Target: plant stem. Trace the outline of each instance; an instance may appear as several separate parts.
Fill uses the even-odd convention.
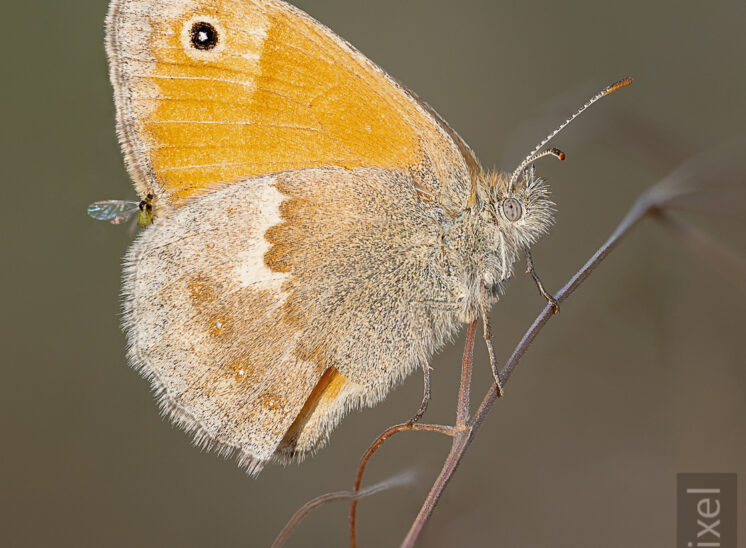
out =
[[[477,430],[484,420],[498,396],[497,385],[492,385],[483,399],[472,421],[461,427],[457,423],[454,433],[452,447],[442,469],[402,544],[402,548],[412,548],[415,543],[472,440]],[[648,192],[642,195],[609,238],[571,279],[565,285],[554,298],[561,304],[577,289],[616,246],[625,235],[656,206],[656,202],[650,198],[654,195]],[[518,364],[530,345],[553,315],[553,303],[548,303],[524,335],[501,372],[500,379],[503,386],[507,383]],[[464,364],[469,356],[468,374],[464,375],[464,368],[462,364],[462,384],[459,390],[459,417],[463,416],[462,403],[466,403],[468,417],[468,396],[469,388],[464,386],[464,381],[471,382],[471,361],[473,354],[473,335],[477,323],[472,323],[469,328],[464,356]],[[465,401],[462,394],[466,392]]]
[[[453,432],[453,440],[451,449],[443,467],[422,507],[402,544],[403,548],[413,546],[421,531],[432,512],[448,482],[458,466],[467,446],[470,442],[472,428],[469,422],[471,378],[472,374],[474,339],[478,323],[475,319],[468,327],[464,352],[462,360],[461,378],[458,397],[457,420]]]
[[[429,424],[404,423],[390,427],[379,436],[369,447],[361,459],[357,474],[353,492],[356,493],[360,492],[364,472],[370,459],[383,444],[383,443],[396,434],[405,431],[430,431],[452,436],[454,431],[453,427]],[[357,544],[357,532],[356,523],[358,498],[355,498],[351,504],[350,515],[350,531],[351,547],[356,548]]]

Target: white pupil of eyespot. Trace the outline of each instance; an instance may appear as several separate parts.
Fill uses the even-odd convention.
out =
[[[208,34],[204,31],[200,31],[198,35],[198,38],[200,42],[204,42],[208,40]]]

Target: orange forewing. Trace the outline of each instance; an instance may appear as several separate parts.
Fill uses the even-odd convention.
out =
[[[414,97],[337,36],[301,12],[282,2],[214,0],[200,2],[174,1],[168,3],[140,0],[117,3],[110,16],[109,49],[119,114],[119,130],[139,192],[153,191],[175,204],[201,190],[265,174],[313,167],[338,166],[347,168],[370,167],[398,170],[424,165],[430,177],[417,182],[417,187],[435,194],[454,177],[453,166],[460,168],[457,178],[466,178],[469,170],[458,140]],[[213,21],[223,42],[211,52],[195,52],[188,42],[190,25],[199,20]],[[132,31],[139,16],[145,20],[140,33]]]

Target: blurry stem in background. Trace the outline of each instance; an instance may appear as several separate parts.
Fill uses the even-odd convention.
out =
[[[692,201],[700,204],[703,197],[716,198],[725,193],[724,189],[710,187],[708,182],[715,172],[710,166],[716,165],[722,168],[725,148],[692,158],[641,195],[609,238],[555,296],[558,303],[565,302],[619,243],[623,237],[645,217],[651,215],[671,230],[708,263],[740,284],[746,275],[746,261],[692,226],[670,216],[666,211],[669,207],[680,206]],[[363,474],[371,457],[391,436],[403,431],[433,431],[452,436],[452,446],[444,464],[401,546],[411,548],[415,543],[462,458],[498,396],[497,386],[493,384],[484,397],[473,419],[469,420],[471,376],[474,342],[477,325],[476,321],[468,326],[459,390],[456,423],[454,427],[407,423],[394,426],[386,430],[368,449],[361,460],[354,489],[345,499],[352,500],[350,519],[351,545],[356,548],[357,504],[359,497]],[[552,303],[548,303],[523,336],[499,374],[503,386],[508,382],[519,362],[537,335],[554,315]],[[284,541],[290,534],[299,520],[293,518],[278,539]],[[304,509],[311,505],[312,509],[326,502],[323,495],[307,504]]]
[[[278,548],[284,544],[297,526],[304,519],[315,509],[330,502],[358,500],[375,494],[382,491],[404,486],[412,483],[415,475],[411,472],[406,472],[399,475],[374,485],[361,490],[335,492],[322,495],[308,502],[295,513],[276,538],[272,545],[273,548]]]
[[[655,217],[662,225],[672,232],[694,253],[705,259],[705,263],[718,273],[729,280],[739,291],[746,293],[744,282],[746,278],[746,259],[693,225],[684,222],[661,210],[654,211]]]

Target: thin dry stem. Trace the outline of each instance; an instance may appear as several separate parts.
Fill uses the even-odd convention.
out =
[[[310,501],[300,508],[291,518],[276,538],[272,545],[272,548],[279,548],[283,546],[290,536],[300,523],[304,519],[314,510],[321,506],[331,502],[346,501],[356,501],[383,491],[402,486],[412,483],[414,475],[411,471],[404,473],[361,490],[351,491],[341,491],[322,495]]]
[[[435,432],[450,436],[453,435],[453,427],[429,424],[420,424],[408,422],[390,427],[377,438],[366,451],[362,458],[359,466],[353,491],[353,493],[359,493],[364,472],[370,459],[381,446],[391,437],[398,433],[406,431],[428,431]],[[356,523],[358,499],[354,499],[351,506],[350,515],[350,524],[351,546],[355,548],[357,545]]]
[[[456,469],[477,430],[488,413],[498,395],[497,385],[492,385],[483,399],[465,436],[454,435],[452,447],[441,471],[402,544],[403,548],[413,546],[434,509],[442,493]],[[572,278],[554,298],[560,304],[572,294],[613,249],[627,232],[639,222],[653,205],[643,196],[633,207],[608,240]],[[519,362],[534,339],[554,314],[554,304],[548,303],[521,340],[499,375],[502,386],[507,383]]]
[[[453,431],[453,441],[449,454],[441,471],[434,483],[407,536],[401,546],[413,546],[421,530],[434,509],[442,493],[459,464],[467,446],[469,445],[472,433],[472,427],[469,422],[470,404],[470,394],[472,373],[474,341],[478,323],[475,319],[468,327],[462,363],[458,400],[456,424]],[[499,392],[500,383],[496,383],[492,386]]]
[[[462,364],[458,399],[456,423],[455,430],[460,430],[467,426],[469,418],[470,408],[470,394],[472,373],[473,355],[473,350],[477,326],[477,320],[468,325],[464,351],[462,359]]]
[[[435,483],[422,506],[401,547],[410,547],[414,545],[449,480],[478,429],[481,425],[498,396],[498,388],[493,384],[484,397],[471,424],[470,435],[465,439],[454,438],[451,450]],[[655,187],[642,195],[609,238],[555,296],[556,301],[561,304],[577,289],[618,244],[625,235],[653,209],[658,207],[659,202],[655,198],[660,195]],[[500,373],[500,379],[503,386],[508,382],[518,364],[530,345],[549,320],[554,316],[554,304],[548,303],[522,338]],[[669,193],[664,194],[669,198]]]
[[[665,207],[674,204],[677,200],[703,192],[705,178],[696,181],[692,174],[699,167],[695,161],[690,161],[671,175],[641,195],[609,238],[555,296],[557,302],[562,303],[581,285],[619,243],[625,235],[650,213],[660,214]],[[500,393],[497,386],[493,384],[484,397],[471,423],[470,434],[466,440],[460,439],[458,435],[454,435],[452,447],[441,471],[402,544],[402,548],[409,548],[413,546],[457,466]],[[500,379],[503,386],[508,382],[518,364],[532,342],[554,314],[554,304],[549,302],[526,332],[501,371]],[[706,245],[700,238],[697,244]],[[706,155],[710,160],[713,155]]]

